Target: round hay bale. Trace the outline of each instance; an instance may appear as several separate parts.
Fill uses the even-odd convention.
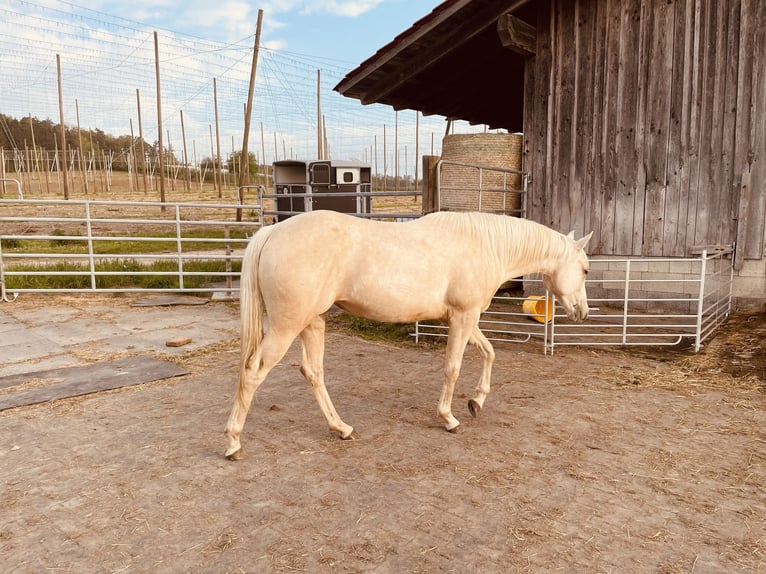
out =
[[[522,203],[521,198],[521,175],[517,173],[511,174],[491,169],[498,168],[521,171],[523,139],[522,134],[455,134],[445,136],[442,143],[442,160],[464,165],[456,165],[449,163],[442,164],[440,183],[440,210],[466,211],[474,210],[520,216]]]

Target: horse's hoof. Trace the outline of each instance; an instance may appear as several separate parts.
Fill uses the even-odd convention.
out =
[[[352,440],[356,440],[360,437],[359,436],[356,432],[357,431],[352,430],[348,435],[344,436],[340,435],[342,440],[347,440],[351,441]]]
[[[468,403],[468,407],[471,415],[475,418],[479,416],[482,407],[478,402],[471,398]]]
[[[242,459],[244,455],[243,449],[240,446],[240,448],[233,452],[234,453],[226,454],[225,457],[230,461],[237,461]]]
[[[463,427],[459,424],[455,426],[456,427],[446,429],[449,433],[456,434],[461,434],[463,431]]]

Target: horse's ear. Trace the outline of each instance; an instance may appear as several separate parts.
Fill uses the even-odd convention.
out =
[[[575,241],[575,244],[578,249],[584,249],[587,244],[591,238],[593,234],[592,230],[587,236],[585,236],[580,239]],[[569,234],[573,238],[574,231]]]
[[[575,238],[575,231],[573,230],[568,233],[570,234],[567,234],[567,238],[574,240]]]

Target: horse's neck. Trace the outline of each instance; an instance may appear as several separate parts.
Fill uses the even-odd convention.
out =
[[[508,246],[509,250],[506,260],[509,267],[508,272],[513,278],[536,273],[549,274],[557,267],[565,252],[565,246],[563,242],[563,237],[560,233],[541,225],[531,224],[531,222],[524,221],[515,240],[510,242]]]

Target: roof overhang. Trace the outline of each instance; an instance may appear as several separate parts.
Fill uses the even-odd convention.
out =
[[[390,105],[396,110],[409,109],[417,110],[426,115],[438,115],[511,131],[521,131],[523,127],[524,66],[526,57],[534,52],[535,32],[529,21],[535,13],[529,6],[530,0],[502,1],[476,0],[447,0],[403,32],[348,74],[334,89],[344,96],[358,99],[364,104],[378,103]]]

